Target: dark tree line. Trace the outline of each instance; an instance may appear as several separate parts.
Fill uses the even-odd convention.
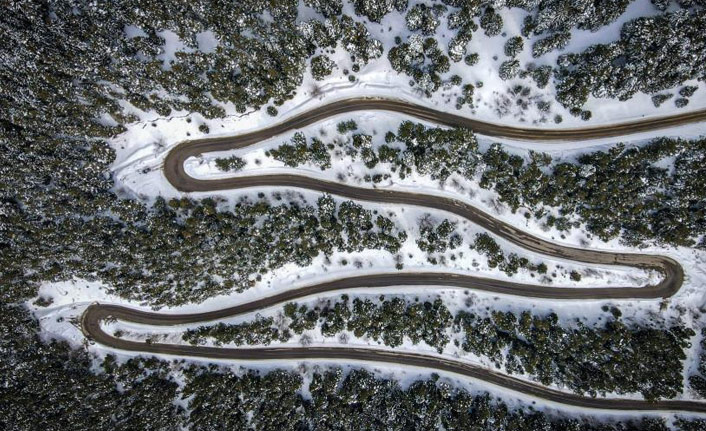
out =
[[[472,394],[465,390],[456,388],[435,375],[425,380],[419,380],[404,388],[395,381],[378,377],[365,370],[355,370],[345,373],[339,369],[315,371],[307,389],[311,397],[305,400],[298,391],[302,384],[302,377],[283,371],[276,371],[265,374],[248,373],[240,376],[228,370],[191,368],[184,394],[195,395],[189,402],[191,412],[189,423],[194,430],[233,429],[352,430],[389,430],[393,431],[422,430],[535,431],[667,431],[671,429],[663,418],[628,419],[617,422],[594,422],[590,420],[548,415],[530,408],[513,408],[486,393]],[[706,425],[705,421],[697,419],[676,418],[674,431],[695,431]]]
[[[120,430],[129,431],[138,429],[175,430],[183,421],[184,410],[173,403],[177,396],[178,386],[170,376],[169,364],[153,359],[134,358],[123,365],[117,365],[110,356],[104,362],[104,372],[95,372],[92,368],[92,359],[83,349],[74,350],[65,342],[52,340],[43,342],[37,333],[39,329],[36,320],[22,307],[0,303],[0,349],[3,358],[0,363],[0,428],[7,431],[46,430]]]

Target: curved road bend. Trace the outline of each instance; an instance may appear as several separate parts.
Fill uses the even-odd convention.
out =
[[[591,398],[554,390],[473,365],[442,357],[406,352],[392,352],[366,348],[320,347],[230,349],[154,343],[150,344],[118,339],[107,334],[100,327],[101,321],[109,317],[149,325],[172,325],[209,321],[252,311],[310,295],[354,288],[411,285],[437,285],[540,298],[574,299],[633,298],[658,298],[671,296],[678,291],[683,282],[683,269],[674,259],[663,256],[588,250],[555,244],[517,229],[464,202],[444,197],[387,190],[359,188],[297,175],[269,175],[206,180],[195,179],[186,174],[183,166],[185,159],[205,152],[222,151],[246,147],[288,131],[303,127],[333,115],[360,110],[391,110],[448,126],[464,126],[484,135],[535,140],[578,140],[622,135],[706,120],[706,110],[697,112],[609,126],[580,129],[548,130],[513,128],[478,121],[398,101],[375,99],[349,99],[312,110],[269,128],[238,136],[189,141],[178,145],[167,155],[164,165],[165,176],[174,187],[183,192],[213,191],[237,188],[271,186],[303,188],[353,199],[389,204],[415,205],[448,211],[466,219],[519,246],[542,254],[593,264],[620,265],[659,270],[665,276],[660,283],[639,288],[623,287],[570,289],[531,285],[448,273],[389,273],[345,278],[282,292],[276,295],[226,309],[194,314],[167,314],[146,312],[119,306],[96,304],[89,306],[82,316],[82,328],[85,334],[100,344],[127,351],[159,353],[184,356],[244,360],[289,359],[357,360],[400,364],[442,370],[479,379],[529,395],[559,403],[583,407],[616,410],[645,410],[706,412],[706,404],[690,401],[673,400],[652,402],[642,400]]]
[[[684,400],[666,400],[653,402],[642,400],[615,398],[593,398],[560,391],[512,377],[480,366],[442,357],[409,352],[389,351],[371,348],[329,347],[277,347],[255,348],[225,348],[157,343],[146,343],[120,339],[107,334],[100,326],[101,321],[110,318],[139,323],[154,324],[166,324],[187,323],[197,318],[201,319],[210,313],[186,315],[168,315],[137,310],[120,306],[95,304],[88,307],[84,313],[81,322],[84,333],[99,344],[126,351],[215,359],[256,361],[261,360],[303,360],[360,361],[396,364],[444,371],[480,380],[530,396],[566,405],[587,408],[622,411],[656,411],[706,413],[706,403]],[[243,304],[242,309],[256,309],[257,305]]]
[[[648,118],[619,123],[579,128],[561,128],[551,129],[516,127],[477,120],[415,104],[394,99],[376,98],[350,98],[322,105],[287,119],[270,127],[237,136],[238,144],[234,144],[234,137],[223,137],[189,141],[195,154],[208,151],[221,151],[244,147],[276,135],[308,126],[333,116],[358,111],[388,111],[395,112],[433,123],[450,127],[466,127],[484,136],[548,143],[560,141],[578,141],[622,136],[706,121],[706,109],[666,116]]]
[[[286,132],[297,129],[336,114],[363,109],[385,109],[407,113],[411,110],[415,116],[450,125],[463,125],[480,128],[490,135],[497,128],[505,130],[502,126],[480,122],[398,101],[378,99],[350,99],[312,110],[268,128],[242,135],[182,142],[172,149],[166,156],[163,167],[165,176],[172,186],[183,192],[209,192],[223,190],[272,186],[279,187],[301,188],[324,193],[328,193],[351,199],[387,204],[413,205],[446,211],[466,219],[503,238],[521,247],[542,254],[591,264],[628,266],[659,270],[664,276],[663,280],[655,286],[639,288],[572,289],[569,294],[538,286],[534,286],[535,296],[541,295],[540,291],[549,291],[568,299],[607,298],[619,299],[668,297],[677,292],[683,283],[683,268],[674,260],[665,256],[597,251],[559,245],[539,238],[496,219],[480,209],[456,199],[428,194],[414,193],[383,189],[362,188],[301,175],[285,174],[250,176],[240,176],[217,179],[197,179],[187,175],[183,163],[189,158],[203,153],[244,148]],[[563,133],[572,138],[576,135],[592,137],[592,133],[605,133],[615,128],[619,130],[630,127],[644,128],[653,124],[654,120],[592,129],[544,131],[536,129],[507,129],[533,136],[553,132]],[[695,113],[697,118],[706,117],[706,111],[699,111]],[[663,117],[661,121],[673,120],[678,117]]]

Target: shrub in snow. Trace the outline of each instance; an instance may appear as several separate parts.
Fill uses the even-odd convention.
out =
[[[511,57],[515,57],[518,53],[522,51],[524,47],[524,39],[520,36],[514,36],[516,37],[509,38],[506,42],[504,46],[504,52],[506,56]]]
[[[688,105],[689,101],[689,99],[683,98],[679,98],[674,101],[676,108],[682,108]]]
[[[321,80],[332,73],[335,63],[325,55],[319,55],[321,56],[316,56],[311,59],[311,68],[312,76],[317,80]]]
[[[502,17],[496,12],[494,8],[487,6],[480,20],[480,26],[484,31],[487,36],[495,36],[501,33],[503,24]]]
[[[697,86],[684,86],[679,90],[679,94],[683,97],[690,97],[695,93],[698,88]]]
[[[239,170],[243,168],[246,164],[244,160],[236,156],[232,156],[227,158],[216,158],[215,163],[217,168],[223,171],[230,172],[234,172]]]
[[[499,72],[500,79],[507,80],[511,79],[517,76],[520,70],[520,64],[518,59],[514,59],[512,60],[508,60],[504,62],[500,65]]]
[[[667,93],[665,94],[659,94],[652,96],[651,100],[652,100],[654,106],[657,107],[661,106],[663,103],[673,97],[673,93]]]
[[[407,28],[411,31],[418,31],[427,36],[433,35],[440,23],[440,16],[446,11],[446,7],[444,5],[436,4],[434,6],[430,7],[424,4],[416,4],[407,13],[405,20]]]
[[[364,16],[374,22],[380,22],[383,17],[394,9],[400,12],[404,11],[407,7],[407,0],[353,0],[354,9],[356,14]]]

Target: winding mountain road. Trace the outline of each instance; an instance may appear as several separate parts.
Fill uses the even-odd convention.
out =
[[[358,187],[297,175],[240,176],[211,180],[195,179],[184,171],[184,162],[190,157],[205,153],[243,148],[286,132],[298,129],[334,115],[361,110],[379,110],[394,111],[443,125],[468,127],[483,135],[542,141],[577,140],[618,136],[706,120],[705,111],[599,127],[549,130],[507,127],[478,121],[400,101],[381,99],[350,99],[314,109],[265,129],[242,135],[183,142],[170,151],[164,162],[164,175],[176,189],[185,192],[205,192],[231,189],[270,186],[298,188],[333,194],[347,198],[387,204],[411,205],[452,212],[523,248],[549,256],[591,264],[627,266],[660,271],[662,278],[657,284],[640,287],[573,288],[539,286],[443,272],[406,272],[384,273],[345,278],[283,291],[275,295],[225,309],[191,314],[154,313],[110,304],[93,304],[86,309],[81,320],[82,331],[95,342],[120,350],[205,358],[243,360],[340,360],[391,363],[446,371],[485,381],[520,393],[563,404],[581,407],[612,410],[676,411],[706,413],[706,403],[683,400],[650,401],[630,399],[591,398],[552,389],[472,364],[436,355],[366,348],[328,347],[221,348],[159,343],[145,343],[121,339],[108,334],[101,328],[101,322],[109,318],[156,326],[206,322],[253,311],[313,295],[355,288],[436,285],[527,297],[571,300],[590,299],[656,299],[672,296],[683,284],[684,274],[681,265],[670,257],[647,254],[618,253],[584,249],[556,244],[532,235],[494,218],[483,211],[459,200],[427,194]]]

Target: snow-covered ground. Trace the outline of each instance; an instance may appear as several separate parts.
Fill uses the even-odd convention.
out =
[[[395,73],[385,56],[397,35],[407,36],[402,15],[394,11],[379,24],[369,23],[372,35],[383,42],[386,54],[355,73],[356,81],[352,84],[342,70],[351,68],[349,55],[340,48],[330,57],[338,64],[332,75],[322,81],[315,81],[308,72],[298,94],[279,108],[276,118],[266,114],[264,110],[237,114],[232,105],[225,105],[227,118],[210,120],[189,112],[176,112],[167,118],[121,103],[141,119],[110,142],[118,154],[112,170],[118,192],[150,201],[157,196],[172,197],[183,196],[165,181],[160,167],[168,151],[183,140],[242,133],[266,127],[320,105],[352,97],[391,97],[495,123],[544,127],[584,127],[696,110],[706,108],[706,83],[688,82],[700,87],[686,109],[678,110],[669,102],[656,109],[647,95],[637,95],[627,102],[591,98],[586,106],[594,115],[588,123],[573,117],[555,102],[552,83],[540,90],[529,80],[500,81],[496,70],[505,59],[502,47],[507,38],[518,35],[525,12],[518,9],[502,10],[505,36],[487,38],[481,29],[475,33],[467,51],[480,53],[480,62],[471,67],[455,62],[446,77],[457,74],[467,83],[484,82],[475,90],[474,107],[455,110],[453,90],[442,90],[427,99],[411,89],[408,76]],[[703,327],[706,308],[706,253],[686,248],[665,249],[650,247],[639,252],[669,255],[683,264],[686,274],[685,284],[675,296],[665,301],[567,301],[532,299],[436,287],[405,287],[390,289],[360,289],[347,293],[352,296],[378,294],[441,297],[453,313],[461,309],[521,310],[529,309],[538,314],[555,311],[566,325],[578,318],[590,325],[599,321],[602,304],[617,305],[623,312],[623,321],[641,323],[678,319],[691,326]],[[365,207],[395,213],[394,221],[411,235],[401,251],[405,271],[439,270],[533,283],[538,280],[522,270],[510,279],[497,269],[489,269],[485,258],[467,248],[480,228],[451,215],[429,209],[364,203]],[[395,272],[395,257],[386,252],[370,251],[359,253],[335,253],[328,261],[321,255],[306,269],[291,264],[265,275],[255,287],[246,291],[212,298],[202,303],[161,310],[174,313],[217,309],[261,298],[285,289],[366,272]],[[568,245],[599,249],[637,252],[614,241],[605,243],[578,228],[566,237],[498,204],[496,194],[479,188],[477,182],[455,177],[444,187],[416,173],[403,181],[394,175],[374,187],[436,194],[461,199],[505,221],[545,239]],[[94,301],[116,303],[147,309],[147,305],[131,303],[108,293],[102,283],[76,280],[42,285],[39,296],[54,300],[48,308],[30,304],[39,318],[44,336],[62,337],[77,345],[86,342],[75,319]],[[557,275],[551,285],[578,288],[592,286],[636,286],[655,281],[657,275],[634,269],[589,266],[533,254],[498,238],[506,253],[515,252],[537,263],[544,261]],[[326,171],[304,166],[292,170],[265,156],[265,151],[290,139],[291,133],[234,153],[248,161],[246,168],[236,175],[252,175],[287,171],[329,180],[343,181],[361,187],[373,187],[361,180],[362,163],[344,159],[332,159],[333,167]],[[439,221],[446,217],[458,222],[457,230],[463,235],[463,258],[433,267],[415,244],[419,218],[429,211]],[[559,53],[577,52],[594,43],[606,43],[616,39],[623,21],[657,12],[648,0],[635,0],[619,20],[595,33],[575,31],[567,49],[551,53],[538,60],[531,58],[531,39],[518,57],[523,67],[530,62],[553,65]],[[359,112],[333,117],[303,130],[309,136],[336,136],[335,126],[340,120],[355,119],[361,132],[374,135],[374,146],[380,145],[386,130],[395,130],[405,115],[381,112]],[[526,156],[528,148],[548,152],[557,161],[574,159],[581,150],[605,148],[618,140],[608,139],[577,143],[540,144],[478,137],[482,147],[499,140],[511,151]],[[513,108],[500,117],[497,109],[504,104],[508,89],[517,83],[532,87],[532,96],[552,102],[551,114],[542,114],[535,109],[523,113]],[[637,146],[656,136],[696,137],[706,134],[706,123],[630,136],[620,140]],[[455,386],[467,387],[473,391],[490,390],[508,402],[520,400],[524,406],[535,401],[500,388],[442,373]],[[430,371],[392,365],[364,364],[383,375],[396,378],[405,385]],[[215,152],[187,161],[187,172],[197,177],[210,178],[226,175],[214,167]],[[284,365],[296,367],[306,376],[325,361],[259,362],[245,365],[266,369]],[[167,68],[176,51],[186,49],[173,33],[163,32],[168,45],[162,57]],[[230,200],[263,191],[268,194],[278,188],[243,190],[216,193]],[[199,49],[209,51],[218,43],[210,31],[199,35]],[[444,19],[437,33],[443,51],[452,36]],[[136,333],[146,333],[154,329],[120,322],[111,325]],[[294,193],[312,204],[319,195],[305,190]],[[312,331],[314,344],[332,345],[338,340],[326,339]],[[584,273],[580,283],[573,282],[567,277],[570,269]],[[434,353],[428,346],[411,346],[408,339],[402,348]],[[492,367],[487,360],[464,354],[462,359]],[[369,340],[349,337],[349,344],[378,346]],[[159,329],[175,340],[183,328]],[[88,349],[100,355],[113,351],[93,344]],[[566,411],[568,407],[542,402],[542,408]],[[443,355],[462,355],[451,343]],[[201,124],[209,126],[209,135],[198,131]],[[551,119],[559,113],[564,121],[557,125]],[[229,321],[237,322],[254,316],[240,316]],[[209,194],[198,193],[190,195],[198,199]],[[305,298],[300,302],[315,302],[318,298]],[[689,360],[696,360],[693,347]],[[261,311],[264,316],[277,310]],[[128,31],[139,35],[139,28]],[[347,3],[345,12],[352,13]]]
[[[352,68],[349,54],[340,46],[330,56],[337,66],[325,80],[315,81],[308,70],[296,95],[279,107],[276,117],[269,116],[264,109],[238,114],[232,104],[219,104],[226,110],[227,118],[210,120],[188,112],[175,112],[167,118],[156,113],[137,110],[125,101],[120,102],[127,110],[140,118],[140,122],[132,125],[112,143],[118,151],[117,170],[125,163],[130,164],[141,158],[151,161],[150,152],[159,152],[179,141],[201,137],[240,133],[268,126],[314,107],[353,97],[385,97],[404,100],[490,122],[527,127],[533,124],[546,128],[567,128],[591,126],[699,110],[706,107],[706,82],[691,81],[684,84],[699,87],[687,107],[678,110],[670,100],[659,108],[654,107],[648,94],[638,94],[628,101],[590,98],[585,108],[593,112],[592,120],[584,121],[572,116],[554,100],[555,89],[551,81],[545,89],[536,89],[530,78],[502,81],[498,76],[498,66],[507,59],[503,52],[503,45],[508,38],[518,35],[527,12],[517,8],[502,8],[503,32],[499,36],[487,37],[482,30],[475,32],[467,47],[468,53],[480,53],[479,63],[468,67],[463,61],[451,64],[451,69],[443,78],[458,74],[465,83],[483,82],[482,87],[476,87],[474,98],[475,108],[455,109],[454,89],[438,91],[429,99],[410,88],[409,76],[394,72],[386,55],[394,43],[394,37],[401,36],[404,41],[411,34],[406,28],[403,14],[394,11],[385,16],[381,23],[366,22],[372,36],[383,42],[384,54],[355,73],[356,81],[351,83],[343,72]],[[536,38],[525,39],[524,50],[517,55],[523,68],[530,63],[538,65],[555,65],[558,55],[581,51],[593,44],[610,42],[619,39],[620,29],[625,22],[640,16],[656,15],[660,12],[647,0],[634,0],[616,21],[596,32],[573,30],[570,44],[563,50],[550,52],[538,59],[531,58],[531,46]],[[498,116],[498,107],[507,103],[508,90],[518,84],[533,88],[530,97],[552,102],[551,112],[542,114],[534,107],[524,113],[510,106],[507,114]],[[646,139],[652,136],[698,136],[706,130],[704,124],[632,136],[629,140]],[[172,31],[164,31],[159,34],[167,40],[162,57],[166,69],[176,52],[189,50]],[[510,144],[542,150],[556,150],[615,142],[615,138],[587,143],[544,144],[514,142]],[[443,52],[455,32],[448,29],[445,17],[437,30],[437,39]],[[211,52],[218,43],[211,31],[198,34],[199,50]],[[302,6],[300,17],[302,21],[312,17],[313,10]],[[541,122],[542,116],[551,119],[557,114],[563,115],[563,122],[557,125],[553,121]],[[127,27],[127,36],[141,35],[139,28]],[[207,124],[211,132],[208,136],[197,130],[200,124]],[[355,16],[351,4],[344,3],[344,13]],[[383,114],[376,112],[370,114],[376,116]]]

